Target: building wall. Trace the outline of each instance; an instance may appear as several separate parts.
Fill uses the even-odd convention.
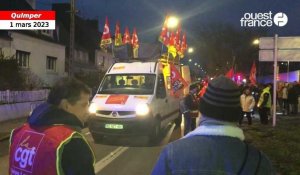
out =
[[[88,56],[88,52],[83,51],[81,50],[77,50],[75,49],[74,57],[74,61],[78,63],[88,64],[89,63]]]
[[[31,37],[20,33],[12,32],[11,35],[13,39],[11,49],[11,53],[15,54],[17,49],[18,50],[30,52],[29,65],[29,69],[47,84],[51,86],[58,79],[66,75],[64,70],[65,66],[65,46],[58,44]],[[56,63],[56,70],[54,71],[46,69],[46,64],[47,56],[55,57],[57,58]]]
[[[115,63],[116,60],[111,53],[104,52],[100,50],[96,50],[95,53],[96,51],[95,57],[96,57],[95,59],[96,65],[99,70],[105,71],[114,63]]]
[[[3,52],[4,55],[11,55],[10,52],[10,44],[11,44],[9,40],[4,39],[0,38],[0,51]]]

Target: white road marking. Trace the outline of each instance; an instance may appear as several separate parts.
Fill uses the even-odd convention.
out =
[[[160,144],[161,146],[164,145],[168,144],[171,138],[171,136],[174,130],[175,126],[175,124],[171,124],[173,125],[167,127],[168,129],[168,131],[165,137],[161,140]]]
[[[96,163],[94,169],[95,167],[95,173],[97,174],[99,172],[114,160],[118,157],[129,148],[127,147],[119,147],[117,148],[112,152],[105,157],[101,160],[97,162]]]

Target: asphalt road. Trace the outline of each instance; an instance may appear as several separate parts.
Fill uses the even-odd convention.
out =
[[[150,174],[153,167],[158,157],[163,146],[172,141],[181,138],[182,134],[182,128],[175,128],[175,124],[171,124],[162,131],[160,138],[157,143],[149,143],[147,137],[114,137],[106,138],[100,143],[95,144],[88,129],[84,129],[82,132],[90,143],[94,151],[96,158],[95,172],[98,175],[102,174],[107,175],[146,175]],[[8,163],[8,140],[0,142],[0,175],[7,175]]]

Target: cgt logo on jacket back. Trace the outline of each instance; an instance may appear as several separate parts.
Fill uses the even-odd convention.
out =
[[[18,145],[15,150],[13,160],[13,166],[12,173],[15,174],[24,174],[24,172],[31,173],[33,168],[35,158],[37,154],[39,146],[44,136],[44,134],[36,133],[37,132],[26,131],[22,136]]]

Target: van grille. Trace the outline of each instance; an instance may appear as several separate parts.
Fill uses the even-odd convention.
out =
[[[98,110],[97,113],[99,114],[106,115],[110,115],[112,111],[102,111]]]
[[[131,115],[135,114],[135,111],[118,111],[118,114],[121,115]]]
[[[120,116],[125,115],[131,115],[135,114],[135,111],[116,111]],[[100,114],[105,115],[109,115],[114,111],[102,111],[98,110],[97,113]]]

